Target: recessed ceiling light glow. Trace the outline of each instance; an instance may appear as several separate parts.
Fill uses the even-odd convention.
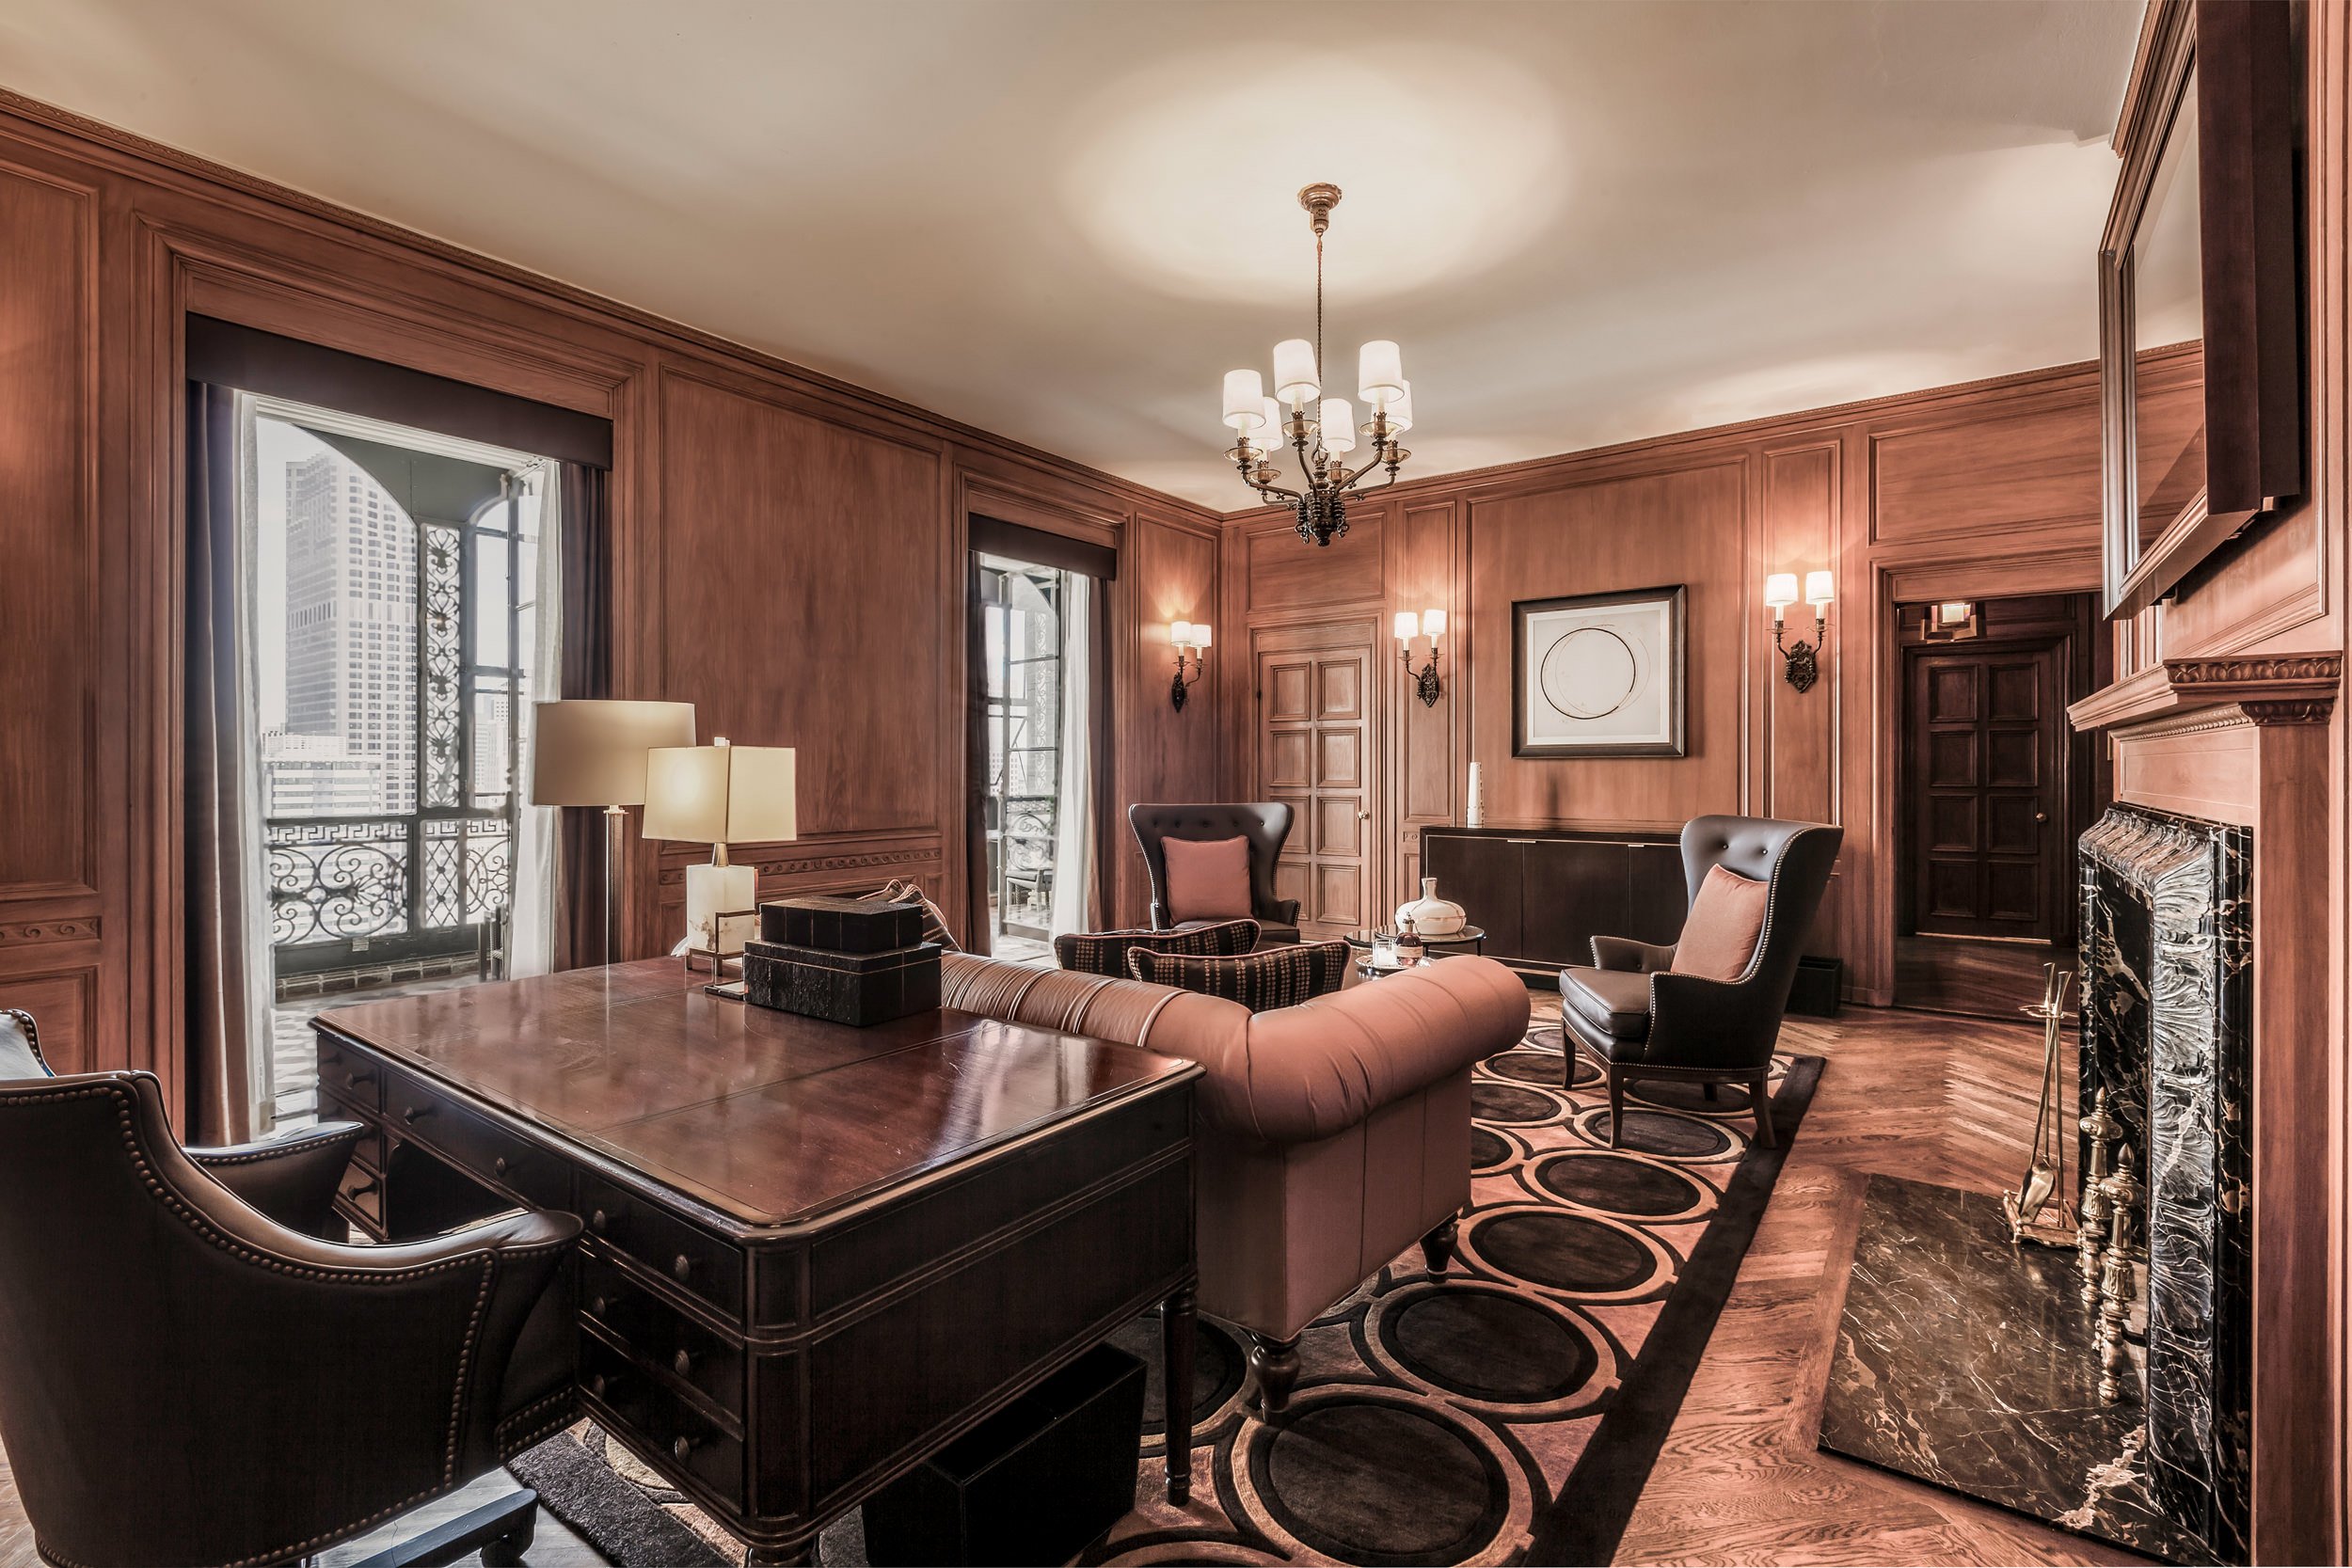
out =
[[[1566,172],[1556,116],[1537,85],[1510,61],[1486,53],[1424,50],[1408,61],[1378,65],[1339,55],[1300,61],[1279,52],[1237,67],[1231,54],[1194,55],[1147,67],[1112,83],[1077,112],[1060,189],[1069,217],[1117,268],[1180,297],[1289,306],[1300,295],[1295,193],[1312,181],[1330,181],[1347,190],[1349,246],[1333,256],[1327,277],[1337,329],[1351,305],[1472,276],[1519,251],[1544,230],[1562,200]]]

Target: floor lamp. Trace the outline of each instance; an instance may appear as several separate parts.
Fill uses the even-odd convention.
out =
[[[590,806],[603,808],[607,836],[604,901],[604,963],[611,965],[616,957],[619,870],[625,852],[626,808],[646,800],[647,754],[652,749],[694,745],[696,711],[687,703],[582,699],[534,703],[531,802],[540,806]]]

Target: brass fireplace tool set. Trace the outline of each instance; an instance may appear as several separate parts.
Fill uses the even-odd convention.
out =
[[[2101,1362],[2100,1398],[2112,1402],[2128,1397],[2131,1386],[2126,1334],[2136,1290],[2137,1223],[2145,1191],[2133,1170],[2133,1151],[2120,1141],[2123,1124],[2109,1113],[2105,1088],[2078,1126],[2090,1158],[2078,1212],[2066,1180],[2066,1134],[2060,1094],[2061,1038],[2067,993],[2075,975],[2046,965],[2043,999],[2021,1010],[2043,1022],[2045,1033],[2044,1069],[2032,1152],[2019,1187],[2001,1198],[2014,1242],[2076,1249],[2084,1307],[2097,1311],[2096,1342]]]

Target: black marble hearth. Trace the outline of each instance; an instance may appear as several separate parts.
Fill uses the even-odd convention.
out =
[[[2172,1562],[2213,1561],[2203,1542],[2168,1518],[2147,1486],[2141,1406],[2100,1402],[2093,1313],[2080,1303],[2074,1253],[2011,1243],[1998,1198],[1878,1175],[1870,1180],[1823,1412],[1819,1446]]]

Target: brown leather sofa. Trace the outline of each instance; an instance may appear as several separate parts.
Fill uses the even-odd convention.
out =
[[[1195,1061],[1207,1070],[1199,1097],[1197,1205],[1200,1309],[1245,1330],[1263,1409],[1279,1416],[1298,1375],[1297,1338],[1306,1325],[1418,1240],[1434,1273],[1451,1257],[1455,1218],[1470,1196],[1470,1068],[1522,1037],[1530,1013],[1525,985],[1504,966],[1465,956],[1290,1007],[1253,1015],[1236,1003],[1169,988],[951,954],[943,958],[943,1005],[1008,1020],[1076,1032]]]

